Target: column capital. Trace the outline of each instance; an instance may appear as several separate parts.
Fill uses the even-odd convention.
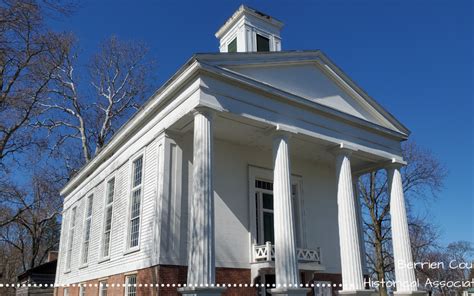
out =
[[[197,114],[201,114],[211,119],[215,117],[216,111],[216,110],[206,106],[196,106],[192,111],[192,112],[194,116]]]
[[[344,156],[349,157],[355,152],[359,150],[355,147],[349,144],[341,142],[341,143],[328,149],[331,153],[337,157],[338,156]]]
[[[270,134],[274,139],[277,138],[284,138],[288,140],[289,139],[295,134],[297,134],[297,131],[293,128],[292,127],[280,124],[277,124],[274,128],[270,129]]]
[[[407,165],[407,163],[406,162],[402,160],[392,159],[391,161],[384,166],[385,170],[389,171],[391,170],[398,169],[398,170]]]

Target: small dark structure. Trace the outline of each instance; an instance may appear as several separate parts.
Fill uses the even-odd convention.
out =
[[[54,293],[54,288],[50,284],[54,284],[57,264],[57,260],[55,259],[28,270],[22,274],[18,276],[18,282],[21,286],[16,289],[16,296],[52,296]]]

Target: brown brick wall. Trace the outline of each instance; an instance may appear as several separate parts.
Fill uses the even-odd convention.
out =
[[[137,271],[137,292],[138,296],[176,296],[180,295],[177,291],[177,284],[182,284],[186,283],[187,275],[187,266],[182,266],[162,265],[143,269]],[[236,284],[238,287],[231,287],[226,289],[224,296],[255,296],[257,292],[256,288],[248,287],[243,286],[251,283],[251,274],[249,269],[229,268],[216,268],[216,283],[221,285]],[[122,273],[110,276],[106,279],[109,286],[107,291],[108,296],[123,296],[125,290],[123,286],[126,274]],[[302,282],[314,283],[314,281],[328,281],[338,285],[333,291],[340,290],[339,285],[342,281],[341,274],[319,273],[315,273],[312,278],[305,278],[309,275],[302,276]],[[80,284],[86,284],[86,296],[98,296],[99,292],[99,286],[98,288],[99,279],[95,279]],[[79,296],[79,287],[75,287],[69,286],[69,296]],[[55,296],[63,296],[63,288],[56,288]],[[311,291],[308,295],[314,295]],[[155,287],[156,283],[160,286]],[[175,283],[175,287],[171,286]],[[242,283],[242,287],[238,286]]]
[[[240,296],[238,295],[247,296],[256,296],[256,289],[249,287],[243,287],[245,283],[246,284],[250,284],[251,280],[251,273],[249,269],[225,268],[216,268],[216,283],[223,285],[224,284],[238,284],[235,288],[234,287],[228,288],[223,295],[228,296]],[[240,284],[242,284],[242,288],[237,286]]]
[[[125,277],[124,274],[117,274],[112,276],[108,277],[107,282],[109,285],[107,292],[107,296],[123,296],[124,294],[124,289],[123,285],[125,281]],[[86,296],[89,296],[89,294],[86,294]],[[95,290],[98,291],[98,289]]]
[[[182,266],[162,265],[144,269],[137,270],[137,292],[138,296],[176,296],[180,295],[177,291],[177,284],[182,284],[186,283],[187,277],[187,266]],[[239,284],[250,284],[250,269],[226,268],[216,268],[216,282],[220,284],[237,284],[237,287],[233,287],[229,288],[225,291],[224,296],[252,296],[256,295],[256,289],[248,287],[238,287]],[[108,296],[123,296],[125,291],[123,286],[126,274],[123,273],[109,276],[106,280],[109,285],[107,292]],[[98,296],[99,292],[99,286],[98,288],[99,279],[95,279],[86,282],[86,296]],[[69,296],[78,296],[79,288],[70,286],[69,291]],[[56,296],[63,296],[63,288],[56,288]],[[158,284],[160,287],[151,287],[150,284]],[[175,287],[171,286],[175,283]],[[163,288],[161,284],[165,285]]]
[[[187,275],[187,268],[188,267],[184,266],[159,265],[158,268],[158,279],[157,283],[160,285],[158,289],[158,296],[167,295],[179,295],[176,287],[172,287],[172,284],[182,284],[186,283]],[[165,284],[165,287],[161,287],[161,284]],[[168,287],[166,286],[167,284],[171,285]]]

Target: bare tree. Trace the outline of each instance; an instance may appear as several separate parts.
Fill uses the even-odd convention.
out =
[[[7,245],[18,252],[21,264],[21,272],[36,266],[44,261],[49,251],[57,249],[59,237],[59,217],[62,206],[62,200],[58,193],[59,189],[62,184],[54,172],[41,170],[37,172],[33,175],[32,180],[27,189],[18,189],[21,187],[12,185],[11,182],[5,182],[1,184],[0,197],[0,210],[2,214],[0,233],[0,244]]]
[[[16,249],[7,244],[0,242],[0,282],[5,283],[15,283],[17,275],[21,272],[21,262],[20,258],[19,253]],[[2,289],[2,295],[8,296],[15,295],[15,288],[11,286],[9,287],[4,286]]]
[[[62,50],[63,40],[69,38],[65,35],[51,32],[45,27],[43,18],[44,10],[42,3],[32,0],[1,0],[0,5],[0,164],[2,164],[6,156],[13,155],[23,150],[33,144],[41,144],[29,127],[30,122],[43,110],[39,104],[47,94],[49,85],[55,72],[62,61],[57,59],[57,52]],[[56,8],[61,7],[58,1]]]
[[[69,177],[68,173],[79,167],[101,149],[124,121],[142,104],[148,89],[149,75],[152,63],[145,58],[147,50],[143,44],[120,41],[114,37],[104,43],[97,54],[93,56],[86,67],[78,67],[74,38],[69,34],[51,32],[45,24],[45,17],[68,14],[73,11],[72,0],[0,0],[0,166],[4,168],[0,172],[0,278],[2,282],[14,282],[19,273],[43,263],[49,251],[57,249],[59,238],[60,215],[62,201],[58,191]],[[20,153],[23,161],[36,169],[19,178],[12,178],[11,172],[21,168],[22,162],[12,162],[7,166],[7,159],[13,159]],[[51,161],[50,156],[59,157],[65,161],[65,168]]]
[[[423,268],[417,268],[417,274],[420,279],[420,281],[426,285],[426,289],[436,295],[460,295],[465,288],[461,287],[456,287],[452,285],[430,285],[430,283],[439,282],[443,281],[448,282],[469,281],[473,279],[473,269],[463,268],[453,268],[462,262],[468,264],[474,261],[474,248],[471,242],[463,241],[458,241],[449,244],[446,248],[437,247],[432,249],[424,254],[419,259],[420,262],[434,262],[441,265],[431,268],[427,266],[423,266]]]
[[[425,217],[409,217],[409,227],[410,239],[412,254],[414,262],[422,262],[430,253],[439,248],[439,242],[438,244],[439,234],[438,227],[434,225]]]
[[[386,281],[388,274],[393,271],[393,259],[391,246],[390,207],[390,198],[387,191],[387,174],[383,171],[376,171],[359,178],[359,195],[364,215],[364,233],[367,253],[367,257],[371,274],[379,281]],[[406,142],[403,146],[403,157],[407,161],[408,165],[401,169],[403,186],[409,207],[411,199],[426,197],[429,193],[433,196],[441,189],[446,173],[445,169],[429,150],[420,148],[413,142]],[[386,296],[387,292],[386,287],[380,287],[379,292],[380,296]],[[412,227],[415,224],[412,220]]]
[[[41,105],[51,112],[38,124],[58,134],[58,147],[73,140],[80,144],[84,163],[89,161],[94,154],[98,153],[118,128],[142,103],[148,90],[148,82],[152,63],[146,59],[147,50],[144,44],[119,41],[116,37],[112,37],[102,45],[99,53],[94,56],[88,66],[88,72],[89,88],[82,86],[76,74],[76,67],[77,55],[71,52],[66,56],[58,74],[53,77],[56,86],[48,102]]]

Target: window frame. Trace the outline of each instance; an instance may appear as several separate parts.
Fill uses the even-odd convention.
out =
[[[104,193],[105,191],[104,202],[104,212],[102,221],[103,221],[102,225],[101,234],[101,246],[99,250],[100,254],[99,256],[100,260],[99,263],[110,259],[111,246],[112,238],[113,220],[114,216],[114,205],[116,197],[117,189],[117,180],[115,174],[111,174],[105,181],[105,188]],[[107,255],[104,255],[105,248],[106,226],[107,211],[109,207],[111,208],[110,227],[109,231],[109,235],[108,250]],[[112,201],[108,204],[109,190],[109,183],[113,180],[114,183]]]
[[[63,296],[69,296],[69,291],[68,287],[64,287],[66,288],[63,288]]]
[[[67,238],[67,242],[66,256],[65,269],[65,273],[67,273],[71,271],[72,261],[72,252],[74,245],[74,240],[76,224],[77,209],[77,205],[75,205],[71,207],[71,209],[69,215],[68,240]]]
[[[80,268],[82,268],[87,267],[89,262],[90,240],[93,227],[92,226],[93,218],[94,196],[94,192],[91,192],[86,195],[85,194],[84,203],[84,208],[83,231],[82,236],[83,240],[81,246],[81,261]],[[87,241],[86,240],[86,232],[87,222],[90,221],[89,228],[89,237]],[[91,210],[90,215],[87,215],[88,206],[89,204],[89,200],[91,200]],[[86,242],[87,244],[87,255],[85,252],[86,246]],[[85,263],[84,259],[86,259]]]
[[[77,295],[81,296],[85,296],[86,295],[85,291],[86,293],[85,289],[86,287],[85,285],[87,284],[79,284],[79,294]]]
[[[107,296],[108,290],[108,280],[106,279],[100,279],[98,283],[98,290],[99,288],[98,295],[101,296]],[[104,293],[105,290],[105,295]]]
[[[142,213],[144,192],[145,170],[145,151],[141,151],[134,156],[135,157],[130,158],[130,168],[128,192],[128,203],[127,226],[127,237],[125,240],[126,245],[124,254],[132,253],[139,250],[140,248],[141,233],[142,229],[141,225],[143,220]],[[131,240],[131,230],[132,225],[131,220],[133,201],[132,202],[133,192],[139,187],[141,187],[140,198],[139,214],[138,231],[138,240],[137,245],[132,247],[130,246]],[[139,186],[134,186],[134,176],[135,170],[134,163],[140,158],[142,158],[142,163],[141,182]]]
[[[274,209],[269,209],[264,207],[263,196],[265,194],[272,195],[274,198],[274,191],[268,189],[258,188],[254,186],[256,202],[256,207],[257,214],[256,219],[258,219],[257,225],[257,231],[256,235],[257,243],[261,245],[265,244],[266,242],[264,238],[265,234],[264,221],[264,217],[265,213],[274,215]],[[256,177],[254,182],[258,180],[259,181],[268,182],[273,184],[273,181],[264,179],[265,178]]]
[[[261,215],[258,211],[256,199],[257,195],[257,192],[255,184],[255,180],[265,181],[273,183],[273,169],[264,168],[250,165],[248,167],[248,173],[249,211],[251,216],[249,233],[251,238],[249,242],[250,246],[257,245],[259,244],[257,233],[257,228],[258,226],[256,220],[262,218],[256,215]],[[295,174],[291,174],[291,189],[295,184],[297,190],[294,197],[292,189],[292,198],[295,198],[293,205],[294,215],[297,213],[299,215],[294,217],[295,221],[296,233],[299,237],[296,238],[297,246],[299,248],[307,248],[305,218],[304,200],[303,185],[303,177]]]
[[[137,296],[138,292],[137,288],[138,286],[138,278],[137,273],[130,273],[132,274],[127,274],[125,275],[125,279],[124,296],[131,296],[129,293],[129,278],[133,277],[134,279],[135,277],[135,283],[133,284],[135,289],[134,294],[134,296]]]

